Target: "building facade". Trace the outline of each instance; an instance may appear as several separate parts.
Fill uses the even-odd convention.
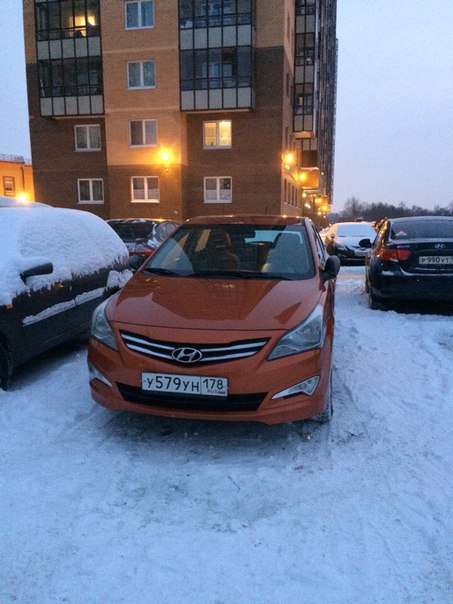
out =
[[[181,220],[196,215],[241,213],[298,214],[315,211],[314,200],[328,202],[332,195],[336,74],[336,0],[78,0],[23,0],[31,142],[36,199],[56,205],[90,210],[104,218],[158,216]]]
[[[33,175],[31,161],[20,156],[0,154],[0,196],[15,197],[25,201],[34,200]]]

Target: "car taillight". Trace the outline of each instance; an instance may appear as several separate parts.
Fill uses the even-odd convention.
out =
[[[395,262],[408,260],[412,253],[412,251],[407,249],[393,248],[383,248],[379,254],[380,258],[385,261],[393,261]]]

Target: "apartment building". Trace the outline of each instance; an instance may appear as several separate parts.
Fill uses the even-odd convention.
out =
[[[90,210],[104,218],[155,216],[183,219],[196,215],[241,213],[297,214],[315,211],[314,199],[328,203],[332,196],[336,73],[336,0],[23,0],[30,130],[36,199],[60,206]]]

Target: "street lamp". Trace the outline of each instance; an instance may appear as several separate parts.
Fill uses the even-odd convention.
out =
[[[168,172],[171,161],[171,155],[169,151],[165,150],[164,149],[161,153],[161,159],[165,169],[165,172]]]

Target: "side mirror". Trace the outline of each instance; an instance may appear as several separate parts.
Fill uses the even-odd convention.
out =
[[[341,266],[340,259],[336,256],[329,256],[325,264],[324,268],[322,272],[322,278],[323,282],[336,278]]]
[[[359,245],[364,248],[368,248],[371,249],[372,247],[372,243],[370,239],[369,238],[365,238],[359,241]]]
[[[53,271],[53,263],[49,262],[31,268],[26,270],[21,273],[21,277],[24,281],[29,277],[42,275],[51,274]]]

